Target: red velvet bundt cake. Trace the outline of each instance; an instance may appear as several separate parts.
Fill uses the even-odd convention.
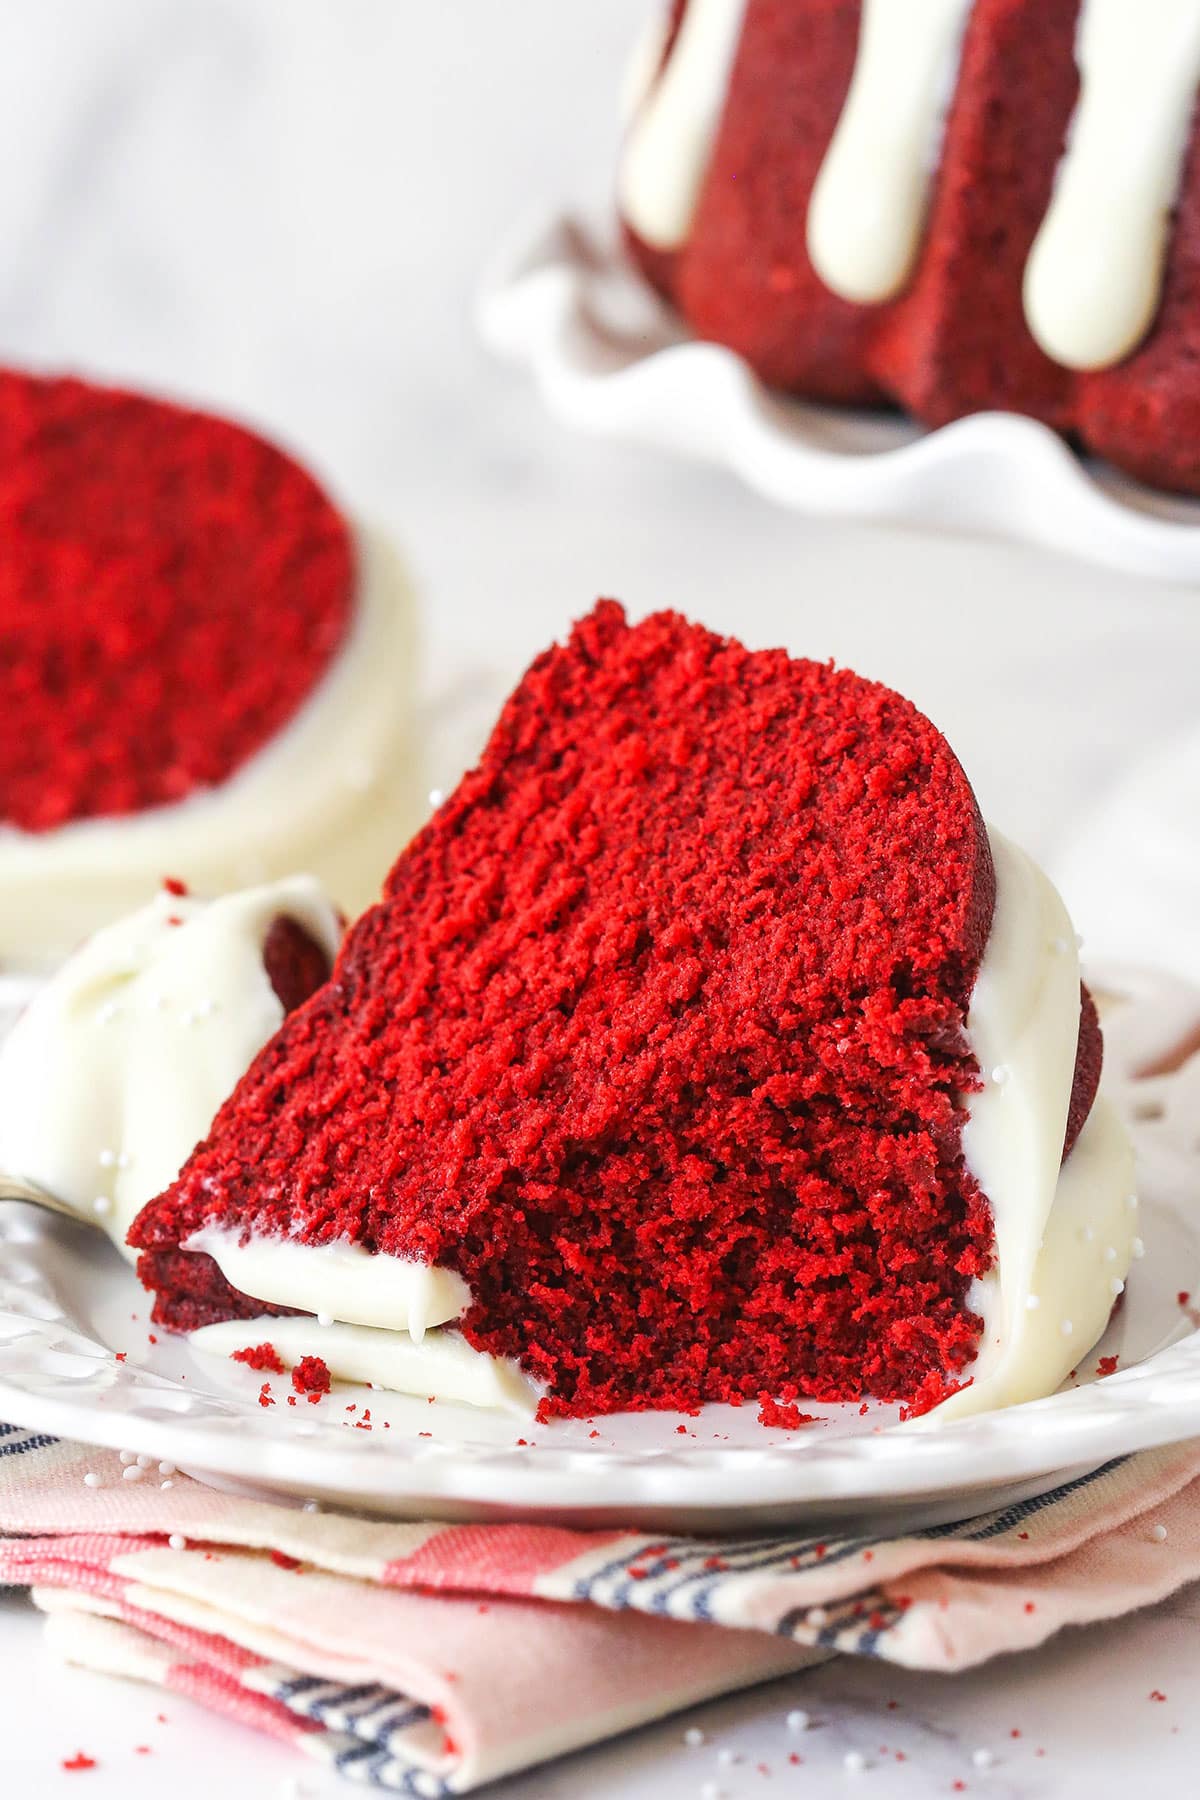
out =
[[[577,1415],[748,1398],[891,1399],[924,1409],[961,1387],[960,1404],[989,1404],[1052,1388],[1103,1326],[1129,1255],[1129,1154],[1097,1091],[1101,1046],[1094,1010],[1081,1002],[1075,938],[1058,897],[1032,863],[983,824],[964,772],[935,728],[895,692],[834,667],[746,649],[667,613],[630,627],[616,604],[607,601],[534,664],[506,706],[483,757],[394,865],[381,902],[349,932],[330,981],[288,1019],[253,1064],[174,1184],[139,1215],[130,1236],[159,1321],[180,1330],[299,1306],[382,1334],[442,1327],[485,1356],[514,1359],[542,1386],[542,1411]],[[413,1281],[433,1271],[441,1285],[412,1315]],[[1082,1215],[1102,1234],[1093,1256],[1076,1242]]]
[[[379,839],[380,794],[366,802],[360,791],[376,777],[394,802],[401,757],[407,599],[375,548],[361,555],[345,518],[300,465],[261,439],[226,420],[80,381],[0,371],[0,962],[35,960],[66,950],[87,931],[147,898],[167,872],[210,890],[307,866],[327,876],[339,898],[356,907],[375,893],[405,820],[386,805]]]
[[[1116,0],[674,0],[643,71],[620,168],[619,207],[633,255],[698,336],[734,348],[766,382],[810,398],[864,404],[894,401],[931,426],[992,407],[1027,414],[1073,436],[1089,450],[1158,486],[1200,493],[1200,144],[1193,121],[1200,74],[1200,6],[1180,0],[1143,7]]]

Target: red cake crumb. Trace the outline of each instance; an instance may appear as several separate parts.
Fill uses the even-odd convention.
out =
[[[292,1385],[297,1394],[306,1395],[313,1404],[331,1389],[331,1379],[327,1364],[319,1357],[310,1355],[303,1358],[293,1367],[291,1374]]]
[[[271,1561],[277,1566],[288,1571],[294,1571],[302,1567],[300,1560],[277,1549],[271,1549],[269,1553]]]
[[[1098,1360],[1096,1372],[1099,1378],[1103,1378],[1114,1374],[1118,1368],[1119,1359],[1117,1355],[1103,1356]]]
[[[0,571],[0,818],[26,832],[45,832],[74,820],[135,813],[222,784],[289,722],[332,663],[350,625],[354,585],[353,553],[346,523],[304,470],[273,447],[232,422],[85,382],[0,371],[0,509],[5,539]]]
[[[260,1389],[258,1397],[258,1404],[263,1408],[268,1408],[276,1404],[269,1383],[264,1383]]]
[[[285,1367],[274,1347],[269,1341],[255,1346],[248,1346],[231,1353],[231,1359],[244,1364],[255,1371],[281,1374],[285,1373]]]
[[[780,1402],[767,1396],[762,1400],[757,1417],[761,1425],[793,1430],[814,1422],[814,1415],[803,1413],[795,1403]]]
[[[72,1758],[62,1760],[61,1767],[65,1770],[74,1772],[93,1769],[98,1766],[97,1761],[82,1751],[78,1751]]]
[[[168,876],[163,878],[163,887],[165,891],[176,897],[185,897],[189,891],[186,883],[177,877]]]
[[[474,1298],[458,1328],[476,1349],[516,1358],[547,1387],[539,1418],[761,1398],[895,1399],[920,1412],[959,1386],[982,1328],[966,1294],[994,1257],[990,1209],[962,1161],[962,1097],[980,1082],[965,1034],[966,1008],[990,926],[995,884],[985,829],[967,779],[941,735],[904,699],[843,669],[745,648],[664,613],[631,628],[614,602],[602,602],[569,639],[538,659],[507,705],[481,761],[397,861],[380,904],[351,928],[330,981],[290,1017],[253,1065],[170,1190],[143,1210],[130,1235],[158,1320],[178,1328],[263,1311],[180,1245],[204,1224],[319,1243],[336,1237],[459,1272]]]

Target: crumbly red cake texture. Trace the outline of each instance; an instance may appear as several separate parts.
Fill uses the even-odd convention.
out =
[[[256,1345],[244,1347],[231,1352],[231,1359],[244,1364],[251,1369],[259,1372],[279,1374],[284,1373],[284,1365],[273,1345],[269,1341]]]
[[[746,649],[667,613],[630,627],[615,602],[601,602],[570,637],[537,660],[506,706],[482,760],[397,861],[378,905],[349,932],[330,981],[288,1019],[248,1072],[171,1189],[142,1212],[130,1234],[158,1321],[177,1328],[264,1311],[181,1245],[204,1222],[318,1244],[338,1239],[459,1270],[474,1296],[461,1328],[476,1348],[517,1358],[550,1389],[544,1410],[582,1415],[728,1399],[880,1397],[930,1405],[965,1373],[982,1324],[966,1306],[968,1283],[992,1263],[991,1213],[961,1158],[961,1096],[979,1084],[964,1021],[994,905],[994,869],[972,790],[943,737],[903,698],[844,669]]]
[[[282,452],[236,424],[163,402],[74,380],[0,373],[0,822],[41,833],[75,820],[124,815],[176,801],[223,783],[285,727],[329,668],[350,627],[354,587],[353,553],[346,523],[310,476]]]
[[[315,1356],[305,1356],[293,1366],[291,1377],[292,1386],[297,1394],[304,1394],[312,1401],[316,1401],[331,1389],[331,1378],[329,1370],[322,1358]]]
[[[1075,45],[1079,0],[974,0],[967,19],[957,80],[948,110],[919,258],[905,292],[883,305],[857,305],[830,293],[815,273],[805,247],[810,196],[849,88],[859,32],[860,0],[749,0],[714,149],[688,239],[680,250],[667,254],[626,235],[648,278],[676,305],[698,336],[731,346],[769,383],[813,397],[851,403],[896,402],[931,426],[991,407],[1027,413],[1077,438],[1089,449],[1157,486],[1200,493],[1200,128],[1194,125],[1172,224],[1160,307],[1153,328],[1139,348],[1113,368],[1076,375],[1045,356],[1030,333],[1021,300],[1025,263],[1047,207],[1078,93]],[[672,26],[677,27],[687,1],[673,0]]]

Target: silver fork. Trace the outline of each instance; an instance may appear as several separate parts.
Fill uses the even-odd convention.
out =
[[[0,1201],[11,1200],[25,1202],[84,1224],[92,1223],[83,1214],[36,1184],[0,1172]]]

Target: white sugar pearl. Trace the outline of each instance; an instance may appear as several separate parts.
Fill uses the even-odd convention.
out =
[[[1113,1297],[1117,1298],[1123,1293],[1125,1285],[1123,1280],[1114,1277],[1110,1284]]]
[[[1063,1319],[1060,1326],[1061,1333],[1064,1337],[1068,1337],[1072,1335],[1074,1330],[1073,1320],[1068,1319]]]
[[[173,1489],[175,1484],[173,1480],[167,1479],[160,1482],[160,1491],[167,1491]]]
[[[687,1729],[683,1734],[683,1742],[688,1746],[694,1748],[702,1746],[705,1741],[705,1734],[703,1730],[694,1726]]]
[[[321,1512],[321,1503],[315,1499],[308,1499],[303,1504],[302,1511],[309,1514],[316,1514]]]
[[[735,1766],[740,1763],[743,1759],[740,1753],[728,1747],[722,1747],[717,1754],[717,1761],[720,1766],[727,1768]]]
[[[120,1460],[123,1465],[128,1465],[136,1462],[136,1455],[131,1451],[123,1449],[120,1453]]]
[[[93,1213],[99,1217],[106,1217],[113,1212],[113,1201],[108,1196],[100,1195],[93,1200],[92,1207]]]
[[[981,1770],[991,1768],[995,1761],[994,1753],[989,1749],[984,1747],[975,1750],[972,1754],[972,1762],[974,1767]]]
[[[1038,1309],[1040,1305],[1040,1299],[1038,1295],[1030,1294],[1026,1296],[1025,1305],[1027,1311],[1034,1311]]]
[[[143,1454],[138,1454],[135,1460],[138,1467],[144,1471],[151,1468],[153,1460],[150,1456]]]
[[[95,1489],[101,1487],[101,1477],[96,1471],[87,1471],[83,1477],[83,1482],[85,1486],[91,1489]]]
[[[440,807],[444,802],[446,798],[445,792],[439,788],[434,788],[429,791],[428,800],[431,808],[436,809]]]
[[[1157,1524],[1152,1528],[1151,1535],[1152,1539],[1156,1542],[1162,1542],[1166,1541],[1168,1535],[1167,1528],[1161,1524]]]
[[[1104,1250],[1104,1261],[1111,1263],[1117,1261],[1117,1251],[1115,1247],[1110,1245]]]
[[[1134,1211],[1138,1210],[1139,1202],[1138,1197],[1136,1193],[1130,1193],[1126,1199],[1127,1210]]]
[[[1132,1255],[1135,1260],[1139,1260],[1145,1257],[1145,1245],[1143,1240],[1139,1237],[1135,1237],[1132,1242]]]
[[[176,1471],[176,1466],[173,1462],[167,1461],[160,1461],[158,1465],[158,1471],[160,1475],[165,1476],[173,1475]]]
[[[1065,955],[1072,946],[1070,940],[1062,936],[1052,939],[1052,950],[1059,955]]]
[[[326,1328],[331,1327],[334,1321],[332,1315],[320,1311],[316,1316],[318,1325]]]
[[[100,1167],[111,1168],[115,1166],[117,1159],[116,1152],[111,1149],[108,1148],[100,1150],[98,1159]]]
[[[716,1782],[708,1781],[703,1784],[700,1790],[701,1800],[724,1800],[724,1792]]]
[[[865,1756],[859,1751],[849,1751],[843,1758],[843,1768],[850,1773],[863,1773],[866,1769],[867,1765]]]
[[[1007,1065],[1000,1064],[996,1066],[992,1071],[992,1081],[997,1085],[1003,1085],[1009,1080],[1011,1072]]]
[[[117,1154],[116,1165],[119,1169],[124,1170],[128,1169],[131,1165],[132,1159],[131,1155],[126,1151],[122,1151]]]
[[[789,1730],[796,1733],[806,1732],[810,1724],[810,1715],[805,1709],[792,1709],[786,1716],[786,1724]]]
[[[130,1481],[137,1481],[142,1479],[144,1471],[135,1463],[125,1467],[123,1471],[123,1479]]]
[[[187,1545],[187,1539],[181,1534],[176,1532],[170,1534],[168,1538],[168,1544],[171,1549],[175,1551],[181,1551],[186,1549]]]
[[[1082,1227],[1081,1235],[1083,1242],[1090,1243],[1094,1241],[1095,1233],[1093,1228],[1089,1225]]]

